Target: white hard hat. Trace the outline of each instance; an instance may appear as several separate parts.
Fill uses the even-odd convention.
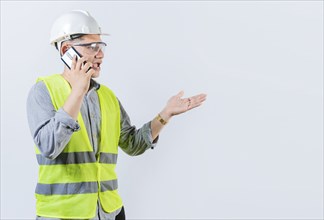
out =
[[[97,22],[87,11],[79,10],[74,10],[63,14],[55,20],[51,30],[50,42],[53,46],[62,41],[63,41],[72,39],[70,35],[85,34],[91,34],[110,35],[102,32]]]

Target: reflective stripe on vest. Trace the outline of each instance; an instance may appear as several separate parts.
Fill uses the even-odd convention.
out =
[[[95,155],[91,152],[69,152],[67,153],[62,153],[54,160],[49,159],[44,157],[40,154],[36,154],[37,160],[39,165],[46,165],[67,164],[72,164],[91,163],[95,163],[96,161]],[[117,159],[118,155],[117,154],[105,153],[101,152],[100,155],[100,163],[115,164],[117,163]]]
[[[94,182],[90,182],[70,183],[66,183],[48,184],[44,184],[38,183],[36,188],[36,192],[37,194],[48,195],[65,195],[72,194],[93,193],[97,193],[98,191],[98,183],[99,182],[95,181]],[[118,187],[118,181],[116,180],[112,180],[108,181],[101,181],[100,183],[101,187],[101,192],[104,192],[108,190],[111,191],[116,190]]]
[[[99,149],[99,155],[97,159],[91,144],[80,112],[78,116],[78,122],[80,126],[80,130],[73,133],[68,144],[60,155],[53,160],[43,157],[36,146],[36,155],[39,166],[39,176],[35,194],[37,199],[36,207],[37,211],[37,215],[45,217],[75,219],[80,219],[94,218],[98,199],[99,198],[103,209],[107,212],[112,212],[122,207],[122,201],[117,191],[118,187],[117,177],[115,170],[118,153],[118,145],[120,133],[120,110],[118,101],[112,91],[105,86],[101,85],[97,92],[99,100],[101,115],[101,136],[98,151]],[[43,78],[39,78],[38,81],[42,80],[45,84],[50,94],[51,100],[56,111],[63,106],[71,91],[70,87],[66,80],[58,74]]]

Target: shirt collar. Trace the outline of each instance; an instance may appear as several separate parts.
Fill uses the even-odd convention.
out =
[[[98,90],[100,88],[100,84],[94,80],[92,78],[90,81],[89,91],[90,90],[93,88],[96,90]]]

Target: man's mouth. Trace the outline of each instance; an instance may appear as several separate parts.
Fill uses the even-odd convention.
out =
[[[93,66],[94,69],[100,69],[100,67],[101,63],[94,63]]]

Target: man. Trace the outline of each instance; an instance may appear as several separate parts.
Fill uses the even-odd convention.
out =
[[[82,56],[81,58],[73,57],[71,68],[64,66],[63,73],[39,78],[30,91],[27,102],[27,110],[29,126],[36,146],[36,154],[39,165],[39,175],[36,190],[36,199],[37,219],[125,219],[124,207],[118,193],[117,178],[115,171],[118,152],[118,146],[129,155],[140,155],[150,148],[154,148],[157,142],[159,133],[166,123],[174,116],[199,106],[205,101],[206,95],[202,94],[188,98],[182,98],[183,92],[171,97],[162,111],[153,119],[138,129],[131,125],[129,117],[120,102],[111,90],[105,86],[93,80],[99,76],[104,56],[104,49],[106,45],[101,39],[102,32],[94,18],[87,11],[71,11],[60,16],[54,23],[51,33],[51,44],[57,48],[61,56],[72,47]]]

